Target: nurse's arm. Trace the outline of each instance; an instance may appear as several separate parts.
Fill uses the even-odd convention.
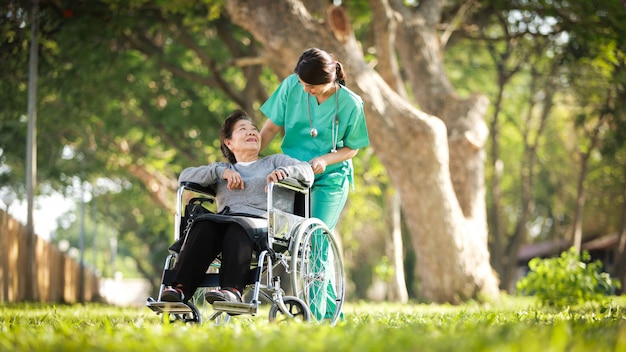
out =
[[[273,139],[279,131],[280,131],[281,127],[277,125],[270,120],[268,119],[265,123],[261,130],[260,134],[261,136],[261,146],[260,151],[263,151],[267,146]]]
[[[327,166],[347,160],[353,158],[358,153],[358,149],[352,149],[348,147],[343,147],[338,149],[336,153],[330,152],[310,160],[310,164],[313,169],[315,174],[319,174],[324,172]]]

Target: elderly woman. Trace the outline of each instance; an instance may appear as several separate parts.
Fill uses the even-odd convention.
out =
[[[267,230],[267,202],[266,187],[268,183],[278,181],[288,177],[296,179],[309,188],[314,180],[314,172],[309,164],[282,154],[276,154],[260,158],[261,136],[258,129],[244,111],[236,110],[224,122],[221,133],[221,150],[228,162],[218,162],[205,166],[186,168],[180,175],[179,182],[194,182],[206,187],[210,185],[215,189],[219,214],[210,214],[199,216],[194,223],[186,238],[174,269],[173,285],[166,288],[161,295],[162,301],[187,301],[194,293],[212,261],[221,253],[220,283],[221,289],[207,292],[205,296],[208,302],[223,301],[242,302],[241,294],[246,284],[252,255],[255,245],[253,239],[258,238],[260,233]],[[278,208],[293,207],[293,193],[286,190],[277,190],[276,200]]]

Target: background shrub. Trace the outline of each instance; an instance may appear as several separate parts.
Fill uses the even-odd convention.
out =
[[[603,300],[608,295],[614,294],[619,287],[619,281],[611,278],[609,274],[602,271],[602,263],[598,260],[590,263],[591,258],[588,252],[584,251],[579,255],[575,249],[571,248],[570,250],[562,252],[560,257],[547,259],[533,258],[529,263],[530,273],[516,284],[518,291],[523,294],[536,296],[540,303],[545,306],[558,307],[576,306],[584,303]]]

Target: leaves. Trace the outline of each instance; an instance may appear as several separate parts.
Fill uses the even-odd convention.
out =
[[[530,271],[527,276],[517,283],[518,290],[524,294],[536,296],[542,305],[559,308],[574,307],[590,302],[602,301],[608,295],[614,294],[620,286],[619,281],[611,278],[608,273],[601,271],[603,264],[599,261],[590,262],[591,257],[588,252],[584,251],[579,255],[575,248],[562,252],[559,258],[550,258],[546,259],[534,258],[528,263]]]

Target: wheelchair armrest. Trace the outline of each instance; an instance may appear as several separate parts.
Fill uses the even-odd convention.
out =
[[[180,183],[180,187],[183,187],[188,190],[213,196],[217,195],[214,188],[210,186],[203,186],[197,183],[185,181]],[[291,189],[297,191],[302,192],[307,190],[308,188],[295,178],[288,177],[276,183],[282,187]]]
[[[305,193],[309,188],[296,179],[294,178],[288,177],[284,179],[277,182],[276,184],[279,186],[286,188],[303,193]]]
[[[184,187],[185,189],[200,193],[206,194],[207,195],[213,196],[217,195],[213,187],[209,186],[203,186],[197,183],[185,181],[180,183],[180,187]]]

